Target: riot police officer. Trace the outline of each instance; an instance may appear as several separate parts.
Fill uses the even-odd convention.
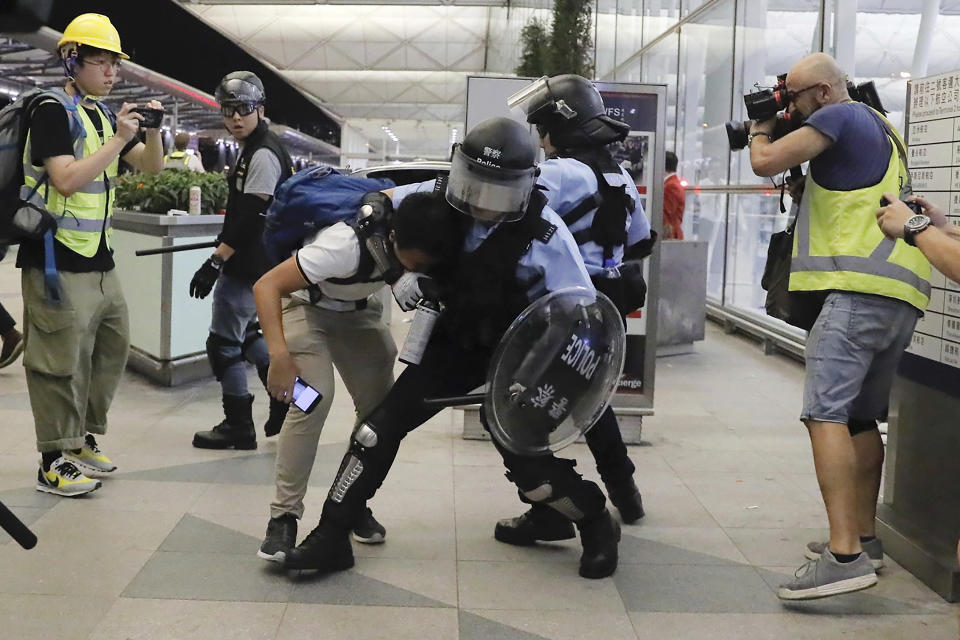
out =
[[[235,165],[228,176],[229,192],[225,219],[218,246],[195,274],[190,284],[192,297],[205,298],[213,288],[212,320],[206,348],[211,367],[222,388],[225,419],[211,430],[196,432],[193,441],[194,447],[212,449],[256,449],[256,436],[252,418],[253,397],[247,389],[245,362],[254,363],[265,386],[269,363],[269,353],[259,330],[252,286],[267,269],[262,247],[263,217],[277,188],[293,171],[293,163],[279,138],[269,130],[264,115],[265,94],[262,82],[253,72],[239,71],[226,75],[215,90],[215,97],[220,105],[225,127],[242,146]],[[263,429],[268,437],[279,433],[287,408],[286,403],[271,401],[269,418]]]
[[[538,165],[537,184],[547,198],[549,206],[561,216],[573,235],[595,288],[610,297],[625,316],[640,305],[645,288],[639,268],[627,277],[622,273],[625,247],[637,247],[651,236],[650,225],[644,213],[636,186],[626,170],[617,165],[605,146],[627,138],[630,126],[607,116],[601,96],[590,81],[578,75],[568,74],[539,79],[510,98],[510,106],[522,110],[528,122],[535,125],[547,158]],[[642,499],[633,478],[635,467],[629,457],[612,406],[608,408],[585,437],[611,501],[617,507],[624,522],[630,524],[644,517]],[[502,520],[495,526],[495,537],[502,542],[521,545],[572,538],[575,532],[569,522],[534,502],[531,508],[521,516]]]
[[[460,395],[482,385],[492,352],[509,324],[529,303],[551,291],[573,286],[593,288],[572,236],[535,187],[535,149],[525,126],[506,118],[491,118],[478,124],[455,151],[448,181],[442,193],[420,194],[399,202],[413,192],[434,189],[428,182],[392,189],[393,200],[399,203],[398,216],[405,206],[454,208],[465,215],[466,235],[457,267],[442,282],[447,306],[419,364],[407,367],[382,403],[357,426],[324,506],[320,524],[286,558],[287,568],[338,571],[353,567],[354,560],[348,534],[390,469],[403,437],[439,411],[423,402],[424,397]],[[620,527],[605,508],[605,497],[598,487],[573,471],[575,462],[546,455],[527,457],[514,454],[497,445],[508,471],[507,477],[516,484],[526,500],[543,503],[562,514],[580,530],[583,547],[579,573],[586,578],[602,578],[616,570]]]

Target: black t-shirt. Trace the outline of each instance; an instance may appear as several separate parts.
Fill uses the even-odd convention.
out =
[[[31,159],[33,165],[43,167],[43,159],[64,155],[73,156],[73,141],[70,134],[70,125],[65,108],[57,101],[41,103],[34,111],[30,121]],[[54,244],[54,253],[58,270],[75,273],[104,272],[112,270],[115,266],[111,250],[107,247],[105,234],[95,255],[89,258],[72,251],[55,239]],[[18,253],[16,267],[44,268],[44,244],[42,240],[22,240]],[[102,140],[103,134],[100,117],[95,108],[83,107]],[[122,149],[121,158],[140,141],[135,137]]]

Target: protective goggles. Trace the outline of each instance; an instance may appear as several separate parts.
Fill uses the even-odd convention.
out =
[[[546,115],[557,114],[566,120],[577,118],[577,112],[561,99],[555,99],[549,87],[549,80],[547,76],[543,76],[507,98],[507,106],[514,113],[522,117],[528,122],[535,123],[543,120]]]
[[[257,109],[259,105],[254,103],[228,103],[220,105],[221,114],[225,117],[229,118],[234,116],[234,114],[238,114],[242,117],[248,116]]]
[[[520,219],[525,212],[536,179],[536,168],[517,170],[490,167],[477,162],[462,152],[458,147],[453,157],[446,192],[446,199],[454,208],[482,222],[513,221]]]

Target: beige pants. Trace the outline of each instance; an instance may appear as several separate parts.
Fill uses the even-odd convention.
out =
[[[85,433],[105,434],[107,425],[107,413],[125,368],[129,346],[129,329],[127,307],[116,272],[59,273],[65,299],[62,306],[54,306],[46,302],[43,283],[43,270],[23,269],[21,277],[24,309],[25,345],[23,358],[30,401],[35,421],[38,451],[45,452],[81,448]]]
[[[271,505],[271,518],[292,512],[299,519],[304,513],[303,501],[316,454],[319,438],[334,397],[335,386],[333,366],[335,366],[351,395],[358,418],[368,415],[386,395],[393,383],[393,368],[397,350],[389,331],[382,321],[382,305],[372,296],[369,305],[365,310],[346,312],[330,311],[294,300],[287,303],[283,311],[284,334],[291,354],[301,372],[301,378],[320,392],[324,398],[309,415],[291,405],[279,436],[276,464],[276,499]]]

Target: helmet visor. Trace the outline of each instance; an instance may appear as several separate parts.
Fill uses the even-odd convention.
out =
[[[489,222],[518,220],[523,216],[535,181],[536,169],[532,167],[528,169],[517,170],[497,168],[484,165],[472,159],[457,148],[453,158],[446,191],[446,199],[454,208],[478,220]]]

